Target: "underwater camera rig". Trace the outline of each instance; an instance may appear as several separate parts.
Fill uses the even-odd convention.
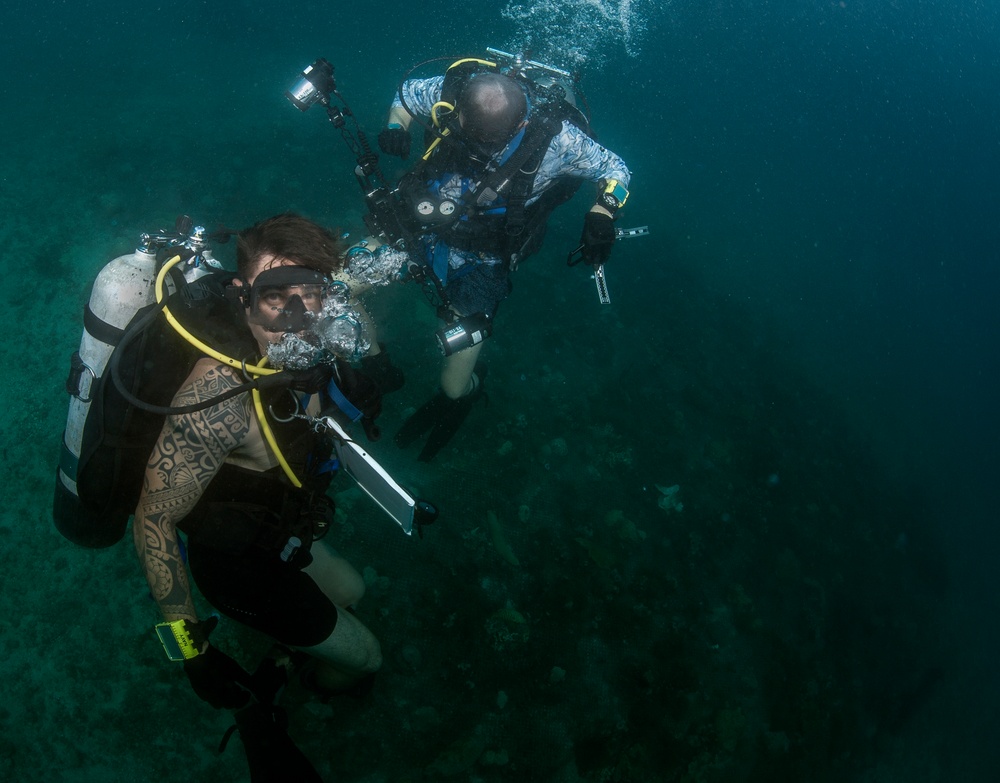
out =
[[[317,103],[323,106],[331,123],[336,128],[355,157],[356,165],[354,173],[363,192],[368,211],[364,218],[366,228],[382,242],[407,249],[413,246],[415,238],[408,226],[409,209],[397,189],[390,186],[379,167],[379,159],[346,100],[337,88],[333,65],[326,58],[319,58],[303,70],[294,84],[285,94],[295,107],[304,112]],[[452,57],[437,57],[417,63],[404,74],[396,89],[403,106],[429,134],[440,139],[447,135],[445,130],[423,120],[407,106],[402,87],[415,71],[431,63],[442,62],[462,63],[473,62],[494,67],[501,73],[531,82],[546,100],[564,100],[579,113],[583,125],[590,125],[586,103],[578,86],[578,77],[568,71],[530,59],[529,53],[512,54],[488,46],[487,53],[493,60],[463,60]]]
[[[296,82],[285,94],[292,104],[304,112],[317,103],[323,106],[331,123],[339,132],[356,159],[355,175],[363,192],[368,212],[363,218],[370,233],[387,244],[401,244],[408,236],[399,218],[399,211],[396,197],[379,168],[379,160],[348,104],[337,88],[332,64],[324,58],[319,58],[303,70]],[[350,118],[353,128],[346,121]]]
[[[378,158],[345,99],[337,89],[333,65],[324,58],[319,58],[303,70],[294,85],[285,94],[292,104],[304,112],[317,103],[323,105],[329,118],[355,156],[355,175],[362,190],[368,211],[363,218],[368,231],[382,243],[392,245],[405,252],[409,258],[407,265],[409,275],[421,285],[445,322],[450,325],[456,320],[442,286],[424,272],[425,262],[416,253],[417,243],[409,208],[398,187],[390,187],[379,167]],[[529,83],[538,103],[563,102],[572,113],[575,123],[589,132],[589,107],[580,88],[578,74],[531,59],[530,52],[510,53],[488,46],[487,54],[491,59],[437,57],[415,64],[400,80],[397,91],[402,106],[433,140],[424,155],[425,159],[437,144],[448,136],[448,126],[426,121],[407,105],[402,85],[419,69],[433,62],[452,61],[452,67],[465,65],[490,67],[503,74]],[[594,268],[594,278],[600,303],[608,305],[611,301],[602,264]],[[616,240],[649,236],[649,227],[616,230]],[[453,345],[450,340],[438,334],[445,355],[466,345]],[[571,267],[581,260],[579,247],[569,253],[567,262]],[[482,338],[489,336],[489,329],[475,331]],[[451,221],[454,210],[453,204],[445,215]],[[464,337],[466,329],[453,333]],[[347,117],[353,122],[353,129],[347,125]]]

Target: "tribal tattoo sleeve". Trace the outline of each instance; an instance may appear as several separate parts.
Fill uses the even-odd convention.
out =
[[[228,455],[244,441],[250,431],[253,415],[248,394],[243,394],[197,412],[168,417],[149,458],[133,526],[134,542],[153,596],[168,621],[180,619],[197,621],[186,570],[181,558],[175,525],[192,510]],[[198,364],[174,398],[174,406],[186,405],[212,398],[240,384],[242,380],[227,366]]]

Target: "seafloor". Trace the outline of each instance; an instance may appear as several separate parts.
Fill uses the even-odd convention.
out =
[[[601,309],[585,273],[563,269],[550,255],[523,269],[489,348],[488,394],[449,449],[428,467],[385,440],[371,449],[399,479],[439,505],[442,517],[421,540],[407,538],[345,479],[336,487],[340,512],[331,542],[365,572],[370,592],[358,611],[382,641],[386,663],[369,700],[290,703],[291,733],[327,780],[412,781],[427,779],[593,781],[847,780],[892,757],[941,675],[939,602],[948,580],[914,490],[882,471],[840,405],[781,355],[782,341],[762,323],[708,293],[695,278],[646,272],[638,285],[618,287],[623,304]],[[220,757],[214,752],[230,718],[197,701],[178,669],[166,664],[150,627],[156,618],[127,541],[107,551],[83,551],[63,541],[51,526],[49,502],[63,416],[62,374],[80,326],[77,307],[38,318],[39,308],[82,300],[91,270],[70,261],[71,241],[24,277],[30,296],[8,302],[8,317],[33,323],[28,343],[4,345],[5,360],[18,382],[7,385],[3,431],[3,603],[0,775],[4,780],[130,781],[168,778],[182,768],[191,780],[246,780],[238,743]],[[408,384],[387,399],[382,425],[389,434],[434,386],[437,360],[428,334],[434,319],[414,287],[399,287],[371,301]],[[217,642],[250,668],[268,641],[225,621]],[[677,484],[682,510],[660,508],[663,488]],[[904,762],[917,770],[926,761],[911,747]]]
[[[428,467],[385,440],[370,449],[400,480],[440,506],[441,518],[421,540],[407,538],[345,479],[336,486],[340,515],[330,540],[365,573],[370,590],[358,613],[382,641],[386,663],[371,697],[361,702],[290,700],[291,733],[327,781],[508,780],[557,781],[933,781],[946,750],[924,721],[944,671],[954,679],[943,608],[949,579],[920,488],[874,453],[866,419],[791,357],[788,334],[709,286],[696,271],[714,262],[667,230],[619,251],[607,269],[614,304],[601,309],[586,274],[562,261],[584,205],[557,216],[545,251],[519,271],[488,348],[488,402],[478,406],[450,448]],[[360,230],[358,199],[348,176],[327,182],[309,144],[294,142],[302,119],[262,106],[252,128],[238,116],[226,130],[226,158],[198,151],[161,116],[157,141],[129,129],[156,106],[156,92],[124,104],[110,84],[107,93],[65,94],[61,107],[72,126],[41,122],[26,102],[4,140],[21,154],[0,157],[5,329],[0,351],[7,373],[3,391],[0,573],[0,780],[28,781],[247,780],[238,743],[215,753],[231,717],[199,702],[176,667],[167,664],[151,629],[156,619],[129,542],[104,551],[84,551],[63,540],[50,523],[50,501],[65,413],[63,379],[80,335],[82,302],[100,265],[134,247],[139,232],[172,225],[171,205],[182,204],[196,219],[241,225],[289,207]],[[408,384],[387,399],[381,426],[389,434],[436,386],[433,316],[413,286],[386,291],[370,303]],[[268,641],[225,621],[215,640],[249,668]],[[663,510],[660,489],[675,485],[682,510]],[[260,156],[259,138],[279,145],[281,162]]]

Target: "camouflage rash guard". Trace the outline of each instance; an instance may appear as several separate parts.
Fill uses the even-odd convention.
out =
[[[561,178],[571,177],[594,182],[604,179],[615,179],[627,188],[632,175],[624,162],[617,154],[603,147],[570,122],[563,121],[561,130],[552,139],[540,163],[526,206],[532,205]],[[407,80],[402,87],[406,107],[421,116],[430,118],[433,105],[440,101],[445,77],[437,76],[432,78]],[[493,265],[503,263],[499,256],[448,248],[448,268],[455,271],[469,263]],[[471,179],[459,170],[439,183],[436,192],[442,197],[458,201],[469,188]],[[423,239],[432,254],[438,239],[427,234]],[[398,92],[392,104],[394,108],[403,106]],[[499,150],[493,158],[502,160],[505,150]]]

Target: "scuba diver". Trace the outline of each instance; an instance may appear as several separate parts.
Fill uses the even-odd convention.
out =
[[[151,592],[164,618],[155,629],[169,660],[180,662],[196,694],[215,708],[233,708],[235,721],[219,750],[238,729],[255,783],[320,780],[313,767],[287,735],[287,716],[277,699],[295,673],[301,685],[324,700],[341,693],[359,697],[369,693],[382,660],[379,642],[352,611],[366,589],[357,571],[323,542],[336,510],[326,491],[335,473],[345,471],[409,535],[435,520],[437,508],[403,489],[347,432],[351,422],[359,422],[370,440],[377,440],[383,388],[370,374],[371,320],[353,304],[343,277],[344,250],[336,235],[304,217],[286,212],[237,233],[237,273],[226,272],[212,254],[210,241],[226,242],[234,231],[209,232],[182,215],[172,233],[143,234],[135,251],[111,260],[97,276],[86,307],[80,348],[72,355],[66,388],[71,396],[51,510],[56,528],[74,544],[94,548],[111,547],[123,539],[134,511],[133,540]],[[252,674],[208,641],[219,615],[198,619],[187,568],[204,597],[222,613],[275,639],[275,645]],[[375,376],[392,370],[384,356]]]
[[[168,415],[148,460],[133,524],[134,542],[152,595],[165,618],[157,630],[170,658],[180,660],[197,696],[216,707],[242,707],[248,700],[237,664],[208,641],[218,618],[198,619],[177,530],[186,534],[187,565],[202,595],[220,612],[310,657],[309,685],[323,694],[367,691],[382,661],[379,642],[350,609],[362,598],[365,583],[355,569],[321,540],[333,517],[333,507],[325,492],[335,469],[330,439],[296,414],[314,415],[331,405],[328,389],[339,389],[349,402],[364,412],[368,436],[378,436],[374,421],[380,410],[380,394],[375,384],[342,360],[321,361],[319,355],[332,338],[321,332],[339,319],[323,317],[341,306],[331,276],[342,267],[341,246],[335,235],[303,217],[286,213],[259,223],[237,234],[237,273],[226,293],[238,305],[243,325],[234,331],[226,353],[247,362],[264,357],[295,371],[295,382],[254,397],[247,393],[227,394],[246,385],[240,369],[214,358],[200,358],[173,398],[171,408],[190,411]]]
[[[484,340],[491,335],[498,306],[512,291],[511,274],[520,262],[540,249],[550,213],[573,195],[583,181],[596,182],[596,201],[585,215],[579,251],[584,261],[602,275],[616,238],[615,220],[627,197],[631,173],[619,156],[597,143],[590,135],[586,115],[576,107],[568,80],[567,72],[492,50],[498,62],[468,58],[454,63],[443,76],[407,79],[401,84],[377,143],[384,153],[406,160],[411,149],[411,124],[423,124],[429,145],[414,168],[403,176],[396,190],[408,211],[409,232],[417,247],[409,249],[411,272],[433,293],[443,327],[438,337],[445,355],[438,392],[408,418],[394,438],[403,449],[427,434],[419,459],[428,462],[450,441],[484,390],[485,365],[478,361]]]

